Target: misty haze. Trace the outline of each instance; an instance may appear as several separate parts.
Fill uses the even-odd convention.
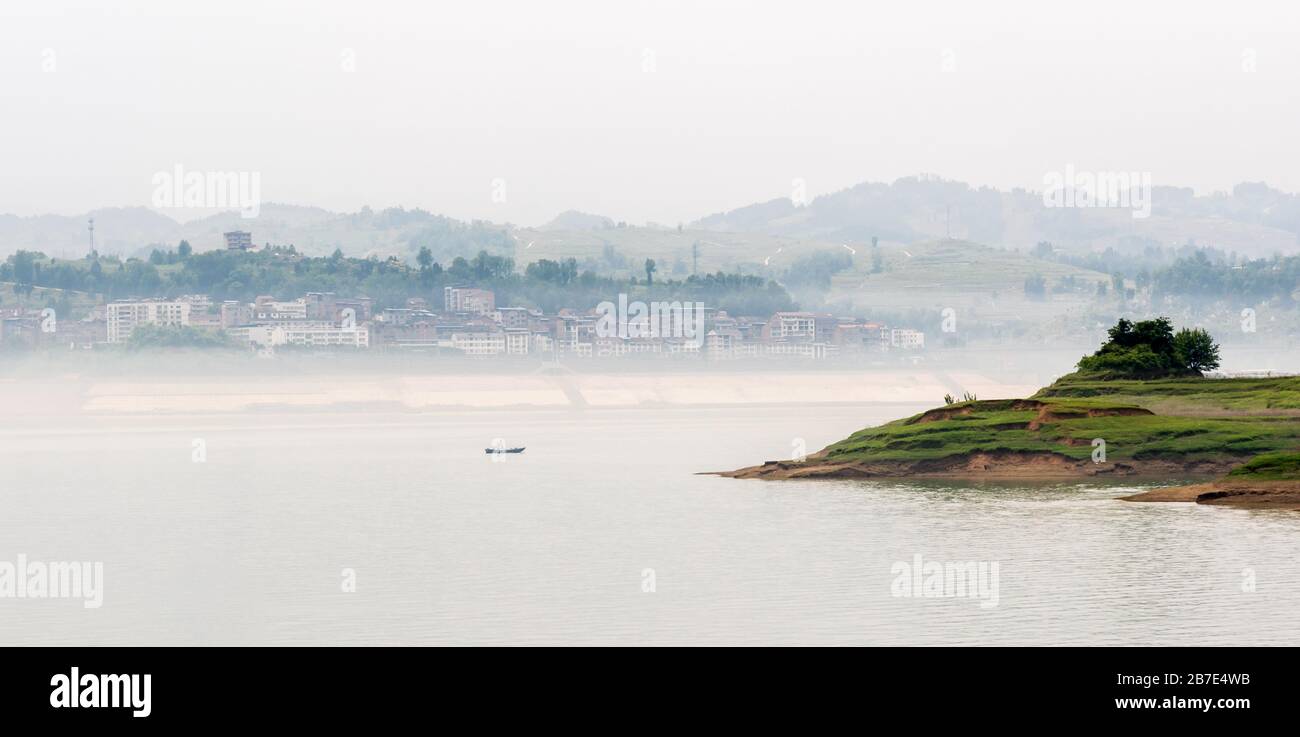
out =
[[[594,645],[1295,646],[1300,540],[1300,83],[1300,6],[1276,3],[1259,12],[1216,4],[975,7],[961,2],[875,8],[845,3],[356,4],[331,1],[307,4],[219,3],[200,12],[155,2],[22,4],[2,11],[0,77],[5,102],[0,183],[0,646]]]

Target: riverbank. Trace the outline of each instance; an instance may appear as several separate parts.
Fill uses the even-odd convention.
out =
[[[1124,497],[1122,501],[1141,502],[1174,502],[1266,508],[1283,508],[1300,509],[1300,483],[1293,481],[1235,481],[1226,480],[1207,483],[1162,488]]]
[[[1300,378],[1240,379],[1183,378],[1154,381],[1121,380],[1104,382],[1068,377],[1025,399],[971,401],[952,404],[859,432],[804,459],[770,461],[717,475],[746,479],[881,479],[917,477],[953,477],[998,479],[1143,477],[1150,478],[1219,477],[1234,470],[1260,454],[1300,448]],[[1179,501],[1197,500],[1200,494],[1216,494],[1204,500],[1282,498],[1271,483],[1278,473],[1277,464],[1259,467],[1255,478],[1237,480],[1220,488],[1201,490]]]
[[[768,461],[763,464],[714,474],[730,478],[778,480],[789,479],[889,479],[912,478],[978,478],[994,480],[1091,478],[1158,478],[1220,475],[1239,463],[1229,459],[1160,459],[1096,462],[1072,458],[1058,453],[1034,451],[995,451],[956,454],[941,458],[912,461],[840,461],[829,459],[821,452],[802,461]]]

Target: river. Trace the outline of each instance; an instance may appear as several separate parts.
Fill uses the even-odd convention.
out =
[[[416,413],[341,410],[193,415],[97,416],[10,423],[0,431],[0,561],[102,561],[102,607],[88,608],[78,599],[0,598],[0,644],[423,644],[1296,645],[1300,582],[1292,571],[1300,553],[1300,513],[1115,501],[1140,486],[741,481],[695,474],[813,451],[857,429],[925,409],[917,406],[507,410]],[[910,569],[972,564],[998,576],[945,589]],[[497,439],[527,451],[494,459],[482,451]]]

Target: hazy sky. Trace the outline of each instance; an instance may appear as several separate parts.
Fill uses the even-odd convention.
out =
[[[803,179],[811,197],[867,180],[885,180],[925,172],[985,185],[1041,189],[1045,172],[1063,169],[1149,171],[1155,183],[1185,185],[1206,193],[1249,179],[1300,192],[1300,2],[984,3],[960,2],[514,2],[175,2],[63,3],[50,0],[4,0],[0,16],[0,212],[74,214],[99,206],[150,205],[154,173],[166,170],[259,172],[263,199],[352,211],[363,205],[420,207],[458,217],[537,224],[570,207],[635,222],[675,223],[790,193],[792,179]],[[492,199],[494,179],[504,180],[504,203]]]

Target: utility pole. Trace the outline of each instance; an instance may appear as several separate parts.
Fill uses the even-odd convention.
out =
[[[94,219],[92,217],[88,219],[89,247],[89,251],[88,256],[93,257],[95,253],[94,234]]]
[[[692,246],[693,263],[692,270],[692,275],[698,275],[698,250],[699,242],[695,241]]]

